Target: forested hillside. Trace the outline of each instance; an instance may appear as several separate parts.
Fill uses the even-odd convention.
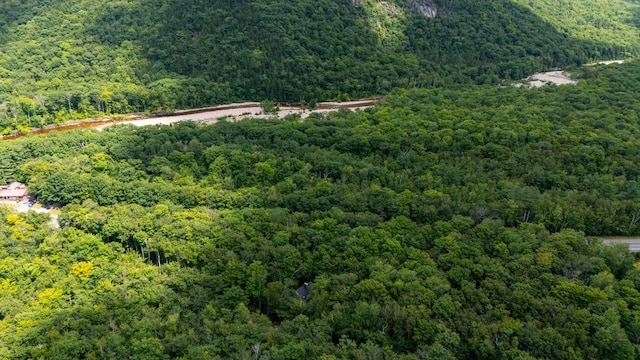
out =
[[[77,131],[29,137],[0,143],[3,181],[22,180],[41,201],[62,205],[59,229],[49,226],[47,216],[0,208],[0,356],[4,358],[259,359],[634,359],[640,355],[640,265],[625,247],[606,247],[590,235],[640,234],[640,142],[640,63],[629,64],[582,68],[577,86],[552,86],[536,89],[489,86],[395,91],[370,110],[277,120],[251,120],[204,125],[182,123],[169,127],[116,127],[101,132]],[[309,298],[301,299],[294,290],[310,281]]]
[[[551,0],[537,0],[533,1],[523,0],[514,0],[514,2],[523,6],[553,25],[564,33],[573,38],[609,44],[616,44],[624,48],[637,48],[639,36],[640,15],[638,1],[632,0],[592,0],[560,2]]]
[[[445,0],[434,1],[418,0],[373,1],[331,0],[306,1],[138,0],[105,2],[93,0],[10,0],[0,2],[0,128],[2,132],[112,113],[169,110],[246,100],[269,100],[295,102],[356,98],[384,94],[397,87],[437,87],[446,84],[496,83],[501,79],[520,79],[538,70],[583,63],[589,60],[624,57],[638,53],[637,4],[624,0],[579,2],[563,2],[555,12],[548,2]],[[437,9],[434,19],[424,15],[419,10],[425,7]]]

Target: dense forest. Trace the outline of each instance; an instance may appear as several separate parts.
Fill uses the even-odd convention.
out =
[[[447,84],[496,84],[503,79],[521,79],[538,70],[581,64],[594,59],[613,59],[637,54],[639,49],[637,21],[638,3],[623,0],[572,2],[571,8],[548,1],[406,0],[385,1],[321,0],[312,2],[300,0],[246,1],[210,0],[134,0],[105,2],[93,0],[7,0],[0,2],[0,132],[5,133],[76,119],[121,113],[165,111],[246,100],[262,101],[309,102],[320,100],[339,100],[385,94],[395,88],[418,87],[437,87]],[[424,7],[436,8],[437,15],[432,19],[421,12]]]
[[[17,213],[10,207],[0,207],[0,357],[11,359],[125,358],[138,359],[632,359],[640,357],[640,265],[624,246],[605,246],[592,235],[640,234],[640,122],[640,62],[581,69],[577,86],[550,86],[534,89],[488,85],[392,91],[379,105],[364,111],[316,114],[303,121],[295,115],[284,119],[145,127],[119,126],[100,131],[73,131],[0,142],[0,175],[4,181],[21,180],[41,202],[60,205],[59,228],[51,225],[47,214]],[[311,282],[306,300],[297,295],[296,288]]]

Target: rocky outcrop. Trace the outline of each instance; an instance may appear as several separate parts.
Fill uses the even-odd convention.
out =
[[[439,9],[435,4],[430,1],[426,0],[408,0],[408,5],[410,9],[414,12],[430,18],[434,18],[438,15]]]

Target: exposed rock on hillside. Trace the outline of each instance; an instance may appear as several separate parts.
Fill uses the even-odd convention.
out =
[[[424,16],[431,18],[435,18],[437,15],[439,10],[437,6],[430,1],[422,0],[408,0],[408,5],[411,10]]]

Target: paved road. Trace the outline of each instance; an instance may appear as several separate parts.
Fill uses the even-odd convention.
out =
[[[640,238],[628,238],[616,237],[612,237],[610,238],[602,238],[603,242],[603,244],[607,245],[611,245],[623,243],[624,244],[628,244],[630,252],[640,252]]]

